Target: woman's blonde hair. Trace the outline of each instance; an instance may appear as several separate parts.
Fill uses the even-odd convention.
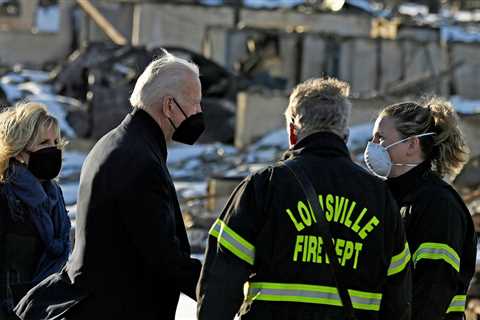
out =
[[[48,113],[47,107],[40,103],[28,102],[18,104],[13,107],[9,107],[0,113],[0,182],[5,182],[10,160],[20,154],[21,152],[34,145],[39,144],[44,132],[52,127],[56,131],[58,142],[57,147],[62,148],[66,142],[61,138],[59,125],[57,119]]]
[[[420,138],[420,144],[424,158],[431,161],[433,166],[431,169],[442,177],[449,175],[455,175],[459,173],[469,158],[469,149],[466,143],[462,132],[459,126],[458,117],[450,103],[442,98],[436,97],[432,97],[419,102],[406,102],[392,105],[385,108],[380,114],[380,116],[388,116],[394,119],[396,128],[403,138],[430,132],[436,133],[433,135]]]

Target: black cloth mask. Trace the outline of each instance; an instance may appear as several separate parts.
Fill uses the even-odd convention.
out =
[[[169,117],[168,119],[175,130],[172,139],[178,142],[190,145],[193,145],[198,139],[205,129],[205,125],[203,115],[203,113],[201,112],[194,114],[188,117],[178,103],[173,99],[174,102],[183,114],[185,119],[177,128]]]
[[[31,153],[30,154],[28,165],[28,170],[36,177],[40,180],[50,180],[56,177],[60,173],[62,162],[62,151],[56,147],[47,147]]]

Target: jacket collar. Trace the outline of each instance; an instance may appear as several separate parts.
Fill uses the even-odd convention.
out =
[[[165,162],[168,154],[167,151],[166,140],[163,132],[161,128],[158,124],[147,112],[139,108],[135,108],[130,114],[129,113],[121,125],[130,126],[134,127],[134,131],[138,132],[142,132],[142,135],[159,150],[162,158]]]
[[[300,140],[298,143],[285,153],[284,159],[288,159],[300,155],[309,154],[313,154],[321,156],[334,157],[349,157],[350,155],[347,147],[344,141],[337,135],[333,133],[329,132],[316,132]]]
[[[415,192],[418,188],[432,172],[431,169],[431,161],[424,161],[418,165],[401,176],[390,178],[386,181],[395,198],[397,202],[401,203],[408,200],[407,197]]]

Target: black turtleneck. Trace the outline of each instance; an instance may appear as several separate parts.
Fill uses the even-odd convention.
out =
[[[431,161],[424,161],[417,166],[413,168],[407,172],[397,177],[390,178],[386,181],[391,191],[399,205],[405,202],[412,193],[419,188],[420,185],[425,182],[429,175],[433,175],[433,172],[431,170]]]

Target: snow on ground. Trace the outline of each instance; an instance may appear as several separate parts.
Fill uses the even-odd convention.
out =
[[[58,32],[60,28],[60,9],[59,5],[53,5],[51,6],[47,6],[45,7],[39,6],[36,11],[36,31],[41,32]]]
[[[42,103],[46,105],[50,113],[59,120],[60,128],[65,136],[70,137],[75,137],[75,132],[68,123],[66,119],[67,113],[66,109],[70,106],[79,107],[82,103],[72,98],[65,97],[54,94],[50,84],[45,83],[49,78],[49,73],[35,70],[25,70],[13,71],[3,76],[0,80],[0,86],[4,91],[8,100],[13,104],[22,101],[29,101]]]
[[[412,16],[416,16],[420,15],[424,16],[428,15],[429,11],[427,6],[418,4],[416,3],[407,2],[400,4],[400,5],[398,9],[399,13],[406,15]]]
[[[349,139],[347,143],[347,147],[352,151],[362,150],[366,145],[368,140],[371,138],[374,124],[373,122],[371,123],[367,123],[356,125],[350,127]]]
[[[244,5],[246,6],[260,8],[264,7],[268,8],[283,7],[291,7],[295,5],[302,4],[304,3],[304,0],[244,0]],[[222,0],[202,0],[200,1],[202,4],[209,5],[221,5],[225,2]]]
[[[466,28],[459,26],[445,25],[440,28],[441,39],[445,42],[449,41],[462,42],[468,43],[469,42],[480,42],[480,30],[477,26],[477,28],[464,29]]]
[[[479,114],[480,112],[480,100],[471,100],[463,98],[459,96],[451,96],[450,101],[454,107],[457,112],[463,114]]]
[[[183,294],[181,294],[177,308],[177,311],[175,319],[178,320],[193,320],[197,319],[196,316],[196,302],[187,296]],[[236,317],[234,318],[237,320],[240,318]]]
[[[191,320],[196,319],[196,305],[197,305],[195,301],[189,297],[183,294],[181,294],[177,308],[177,311],[175,319],[178,320]]]

